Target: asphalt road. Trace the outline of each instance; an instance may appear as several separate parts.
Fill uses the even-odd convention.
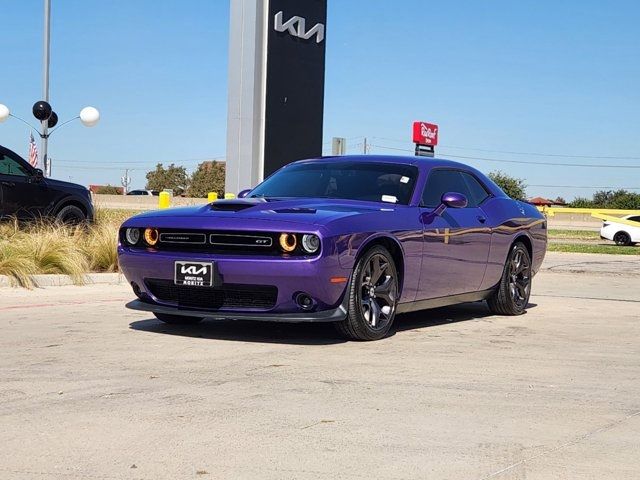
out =
[[[142,313],[127,311],[122,305],[132,296],[126,286],[59,287],[33,291],[0,289],[0,479],[351,479],[640,479],[640,258],[550,253],[545,269],[536,278],[529,313],[519,317],[492,317],[481,303],[399,316],[396,334],[382,341],[371,343],[342,342],[328,325],[284,325],[210,321],[191,328],[168,327]]]

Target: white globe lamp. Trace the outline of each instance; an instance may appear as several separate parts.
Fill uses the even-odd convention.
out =
[[[93,127],[98,123],[100,118],[100,114],[98,110],[93,107],[89,106],[82,109],[80,113],[80,120],[84,126],[89,127]]]
[[[9,109],[6,105],[2,104],[0,104],[0,123],[1,123],[5,121],[9,118],[10,114],[10,110]]]

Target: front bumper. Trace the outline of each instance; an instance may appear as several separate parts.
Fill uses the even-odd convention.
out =
[[[297,322],[330,322],[344,319],[346,310],[343,306],[347,283],[332,283],[332,277],[339,276],[349,277],[350,271],[341,267],[335,255],[321,256],[314,258],[280,258],[239,255],[214,255],[190,252],[160,251],[138,248],[134,249],[120,246],[118,250],[120,268],[130,284],[135,285],[139,301],[131,302],[128,307],[138,310],[169,314],[216,318]],[[159,280],[168,285],[173,285],[175,261],[215,262],[222,284],[219,288],[256,288],[250,295],[251,299],[257,298],[259,288],[265,286],[277,291],[269,305],[257,305],[235,303],[211,305],[207,296],[202,304],[202,295],[198,297],[199,304],[181,303],[154,295],[153,283]],[[304,310],[294,300],[298,293],[305,293],[313,299],[315,305],[309,310]],[[206,288],[201,293],[208,295]]]

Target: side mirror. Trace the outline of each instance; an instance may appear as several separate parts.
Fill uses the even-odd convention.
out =
[[[447,192],[442,195],[441,199],[441,203],[447,207],[452,208],[463,208],[467,207],[468,203],[466,196],[460,193],[452,192]]]
[[[44,177],[43,170],[36,168],[33,173],[33,181],[36,183],[38,183],[42,181]]]
[[[240,191],[237,196],[237,198],[245,198],[251,190],[252,189],[246,189],[241,191]]]

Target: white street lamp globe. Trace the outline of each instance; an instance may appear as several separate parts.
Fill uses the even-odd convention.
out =
[[[10,110],[9,109],[6,105],[2,104],[0,104],[0,123],[1,123],[5,121],[9,118],[10,114]]]
[[[93,107],[89,106],[82,109],[79,116],[81,121],[84,126],[88,127],[92,127],[96,125],[99,121],[100,117],[99,111]]]

